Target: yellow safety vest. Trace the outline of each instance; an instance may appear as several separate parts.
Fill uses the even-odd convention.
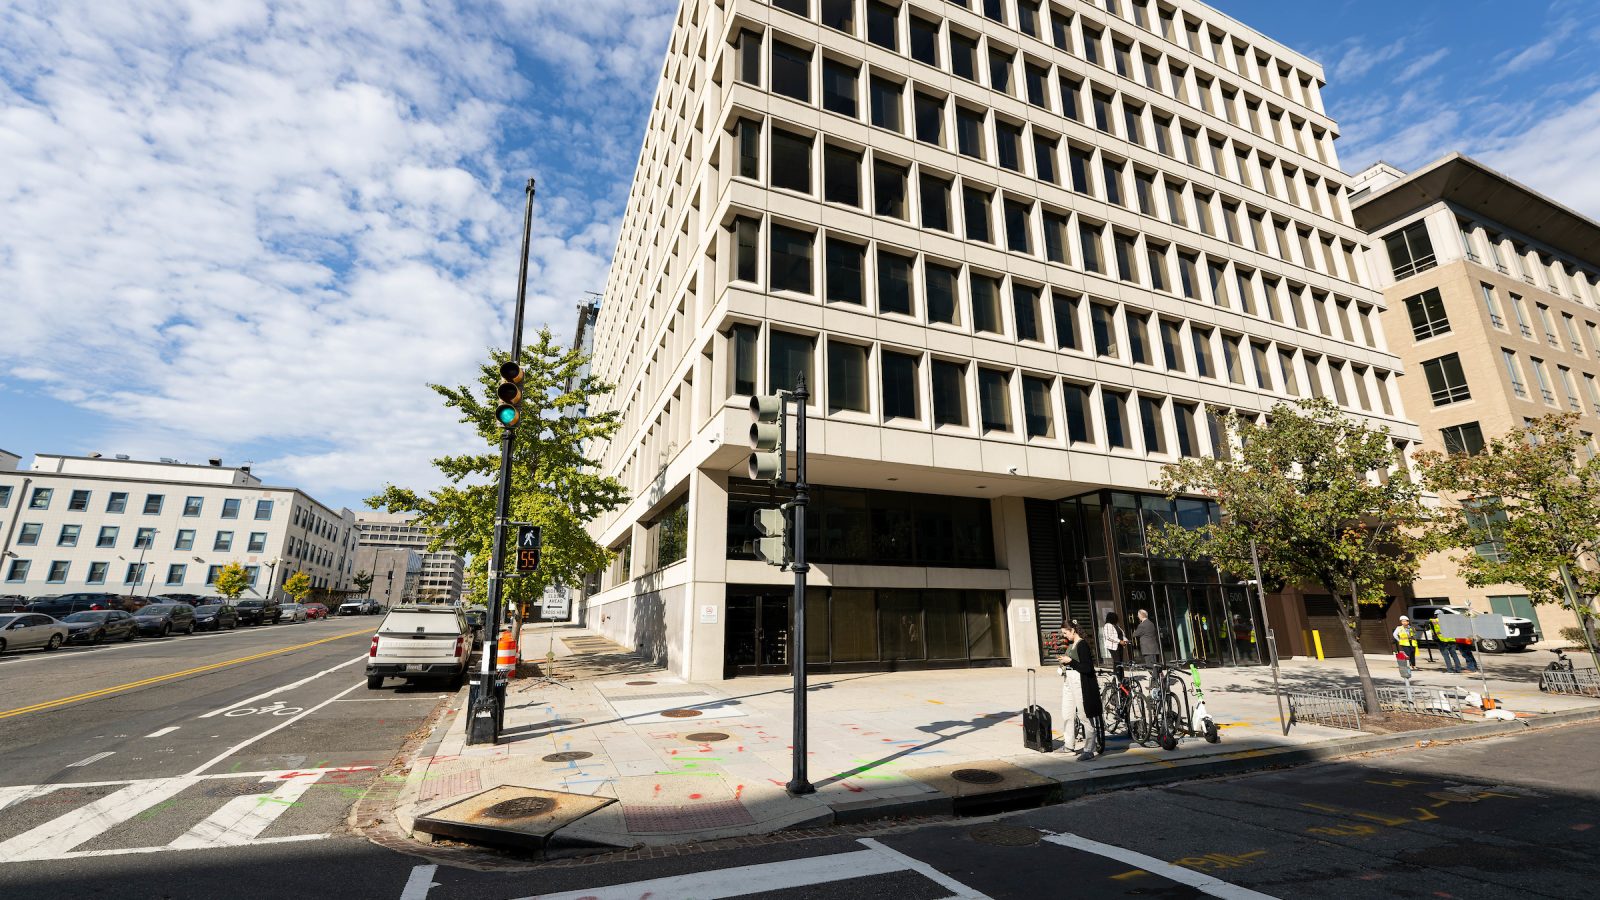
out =
[[[1414,630],[1411,626],[1400,626],[1399,635],[1397,642],[1402,646],[1409,646],[1416,647],[1418,643]]]

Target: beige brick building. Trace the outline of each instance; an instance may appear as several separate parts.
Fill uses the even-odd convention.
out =
[[[1600,237],[1599,224],[1469,158],[1455,153],[1409,175],[1382,163],[1356,177],[1351,204],[1356,223],[1371,233],[1370,275],[1385,297],[1384,330],[1410,375],[1399,382],[1404,406],[1421,427],[1424,449],[1474,453],[1484,442],[1549,412],[1577,412],[1593,447],[1600,430]],[[1448,554],[1430,559],[1413,588],[1420,602],[1472,600],[1476,607],[1533,619],[1545,635],[1575,623],[1569,611],[1551,606],[1531,607],[1523,590],[1513,584],[1471,589],[1459,578]]]

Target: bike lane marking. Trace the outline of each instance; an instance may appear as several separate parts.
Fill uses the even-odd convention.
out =
[[[353,664],[367,658],[366,653],[362,655],[287,684],[269,690],[262,693],[213,710],[196,717],[200,719],[212,718],[220,714],[225,714],[230,710],[255,703],[272,696],[304,685],[323,676],[339,669]]]
[[[1190,886],[1206,894],[1226,900],[1277,900],[1271,896],[1226,882],[1204,873],[1166,862],[1139,852],[1092,840],[1070,833],[1044,835],[1044,841],[1120,861],[1169,880]]]
[[[98,698],[195,674],[199,674],[295,651],[318,645],[359,635],[371,634],[369,629],[362,629],[283,648],[279,648],[229,660],[108,687],[0,712],[0,720]]]
[[[266,730],[246,739],[226,750],[189,772],[189,776],[197,776],[235,753],[280,730],[285,728],[325,707],[367,683],[363,679],[335,695]]]

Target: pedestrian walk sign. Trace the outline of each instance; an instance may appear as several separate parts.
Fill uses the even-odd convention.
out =
[[[539,565],[541,548],[541,530],[538,526],[522,524],[518,526],[516,549],[516,570],[520,573],[524,573],[536,571]]]

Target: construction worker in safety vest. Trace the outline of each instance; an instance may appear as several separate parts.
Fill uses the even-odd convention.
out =
[[[1456,649],[1456,644],[1453,639],[1447,639],[1442,636],[1441,630],[1437,617],[1427,623],[1431,632],[1432,641],[1436,644],[1440,652],[1446,671],[1452,673],[1460,672],[1462,668],[1462,661]]]
[[[1415,668],[1417,660],[1418,638],[1408,616],[1400,616],[1398,627],[1393,632],[1393,638],[1399,651],[1405,653],[1411,666]]]

